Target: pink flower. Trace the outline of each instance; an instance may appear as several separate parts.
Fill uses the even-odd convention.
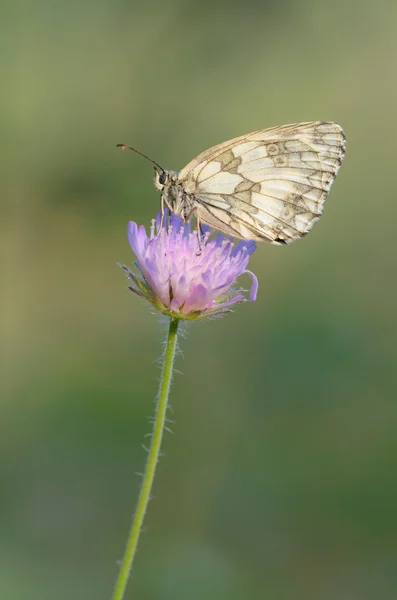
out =
[[[173,214],[165,216],[163,227],[159,228],[160,212],[152,223],[149,238],[143,225],[139,227],[135,222],[130,222],[128,228],[129,242],[137,258],[135,265],[140,274],[133,273],[127,266],[122,266],[131,282],[130,290],[147,300],[160,311],[175,318],[186,319],[194,319],[226,312],[233,304],[247,300],[242,289],[235,289],[236,278],[245,273],[251,274],[252,282],[249,298],[251,302],[255,301],[258,287],[258,281],[255,275],[246,269],[250,256],[256,248],[255,242],[242,240],[235,245],[232,239],[221,234],[210,240],[210,229],[206,226],[201,241],[201,254],[199,250],[197,231],[191,231],[190,224],[186,224],[177,216]]]

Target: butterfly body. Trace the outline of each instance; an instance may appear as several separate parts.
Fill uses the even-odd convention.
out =
[[[178,173],[171,171],[163,171],[160,173],[156,170],[154,182],[156,188],[162,192],[162,204],[168,207],[170,211],[180,216],[185,222],[189,221],[191,216],[198,207],[199,203],[196,199],[193,194],[189,193],[186,188],[178,182]]]
[[[289,243],[306,235],[322,214],[324,202],[342,162],[345,151],[345,138],[342,128],[336,123],[318,121],[288,125],[257,131],[220,144],[201,153],[178,173],[171,171],[156,171],[155,182],[156,188],[162,192],[162,203],[187,222],[194,214],[198,220],[235,237],[282,244]]]

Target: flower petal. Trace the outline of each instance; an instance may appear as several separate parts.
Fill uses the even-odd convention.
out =
[[[128,238],[132,249],[138,258],[142,255],[147,245],[148,239],[146,233],[145,227],[142,225],[138,228],[137,224],[130,220],[128,228]]]
[[[242,274],[247,273],[251,275],[252,279],[252,283],[250,291],[250,301],[252,302],[256,301],[257,294],[258,290],[258,286],[259,286],[257,277],[254,273],[248,270],[245,270]]]
[[[191,284],[189,291],[189,295],[184,305],[183,310],[184,313],[191,311],[206,310],[204,309],[208,308],[206,301],[208,296],[208,291],[206,287],[201,284],[197,285]]]

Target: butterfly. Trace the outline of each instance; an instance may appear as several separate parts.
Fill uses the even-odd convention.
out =
[[[118,144],[123,148],[134,150],[155,164],[155,186],[161,193],[161,207],[164,216],[164,206],[187,222],[195,215],[199,235],[201,222],[234,237],[278,244],[287,244],[306,235],[322,214],[325,200],[342,162],[345,152],[345,134],[337,123],[316,121],[280,126],[253,132],[219,144],[201,153],[178,172],[164,170],[159,164],[126,144]]]

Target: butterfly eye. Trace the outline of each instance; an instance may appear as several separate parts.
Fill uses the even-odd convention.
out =
[[[159,183],[163,185],[166,183],[167,177],[167,173],[164,171],[160,173],[159,178]]]

